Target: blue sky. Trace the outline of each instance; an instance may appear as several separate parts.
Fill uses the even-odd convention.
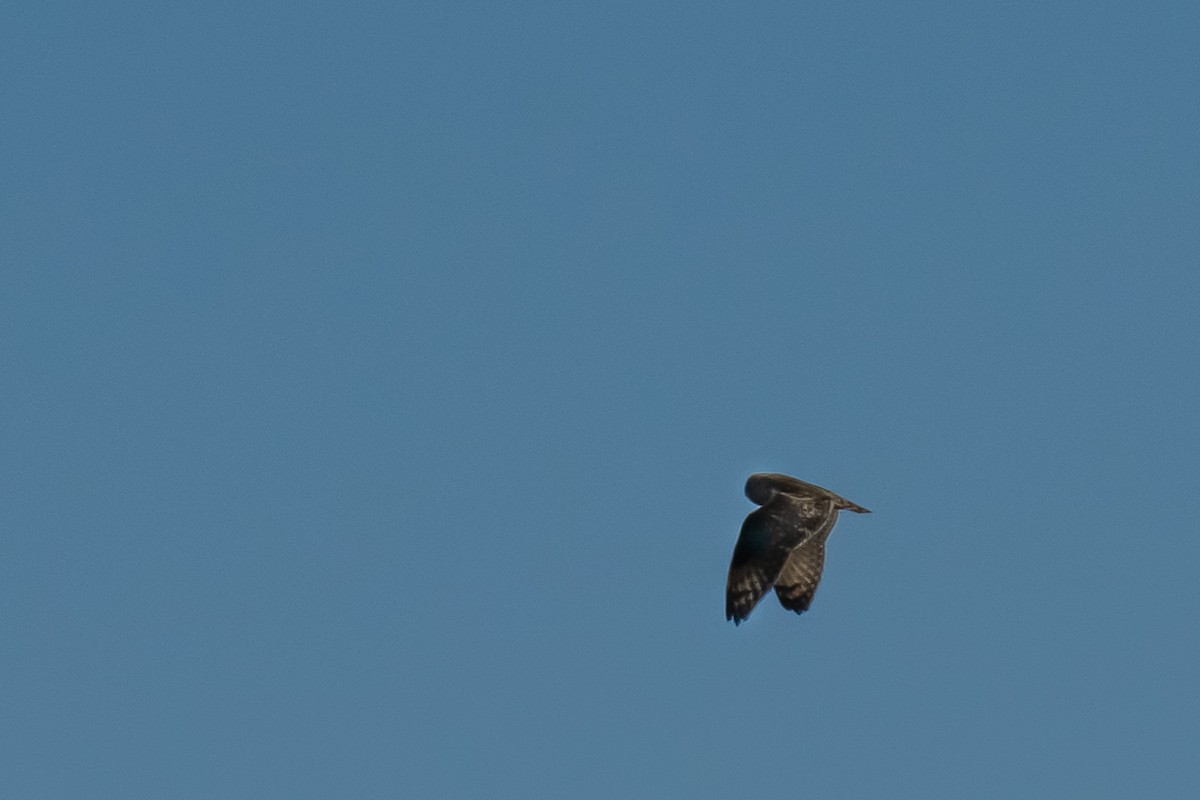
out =
[[[1200,789],[1198,462],[1200,373],[1200,113],[1195,90],[1200,13],[1194,3],[284,3],[9,4],[0,15],[3,174],[0,183],[0,363],[4,364],[0,522],[1,794],[7,797],[889,797],[1194,797]],[[797,618],[768,599],[740,629],[723,619],[725,569],[748,504],[741,484],[755,470],[783,471],[830,487],[875,512],[840,521],[812,612]]]

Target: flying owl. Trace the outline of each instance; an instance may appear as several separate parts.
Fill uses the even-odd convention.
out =
[[[745,495],[760,507],[749,514],[744,522],[732,556],[727,585],[726,617],[737,625],[744,621],[769,589],[773,588],[782,606],[799,614],[809,608],[821,576],[824,561],[825,541],[835,524],[839,510],[850,510],[861,514],[869,511],[828,490],[782,474],[756,472],[747,479]]]

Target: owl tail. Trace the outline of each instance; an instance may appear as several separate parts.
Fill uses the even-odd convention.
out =
[[[858,513],[871,513],[869,510],[851,502],[839,496],[837,499],[837,508],[840,510],[849,510]]]

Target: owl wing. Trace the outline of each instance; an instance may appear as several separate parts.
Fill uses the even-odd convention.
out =
[[[737,624],[746,619],[755,606],[777,581],[794,550],[823,528],[828,513],[802,514],[789,502],[781,506],[774,503],[751,512],[744,521],[731,561],[727,583],[726,616]]]
[[[832,518],[827,526],[823,526],[823,530],[805,540],[791,552],[782,569],[773,584],[776,595],[781,605],[785,608],[800,614],[809,608],[821,577],[825,555],[825,542],[832,527]],[[835,511],[831,517],[837,516]]]

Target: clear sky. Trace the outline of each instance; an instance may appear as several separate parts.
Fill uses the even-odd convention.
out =
[[[1200,797],[1200,469],[1200,101],[1200,6],[1193,2],[289,3],[8,3],[0,13],[0,364],[0,796],[15,798],[897,798]],[[875,512],[841,517],[813,609],[799,618],[767,599],[740,629],[723,619],[725,569],[748,503],[745,476],[779,470],[829,487]]]

